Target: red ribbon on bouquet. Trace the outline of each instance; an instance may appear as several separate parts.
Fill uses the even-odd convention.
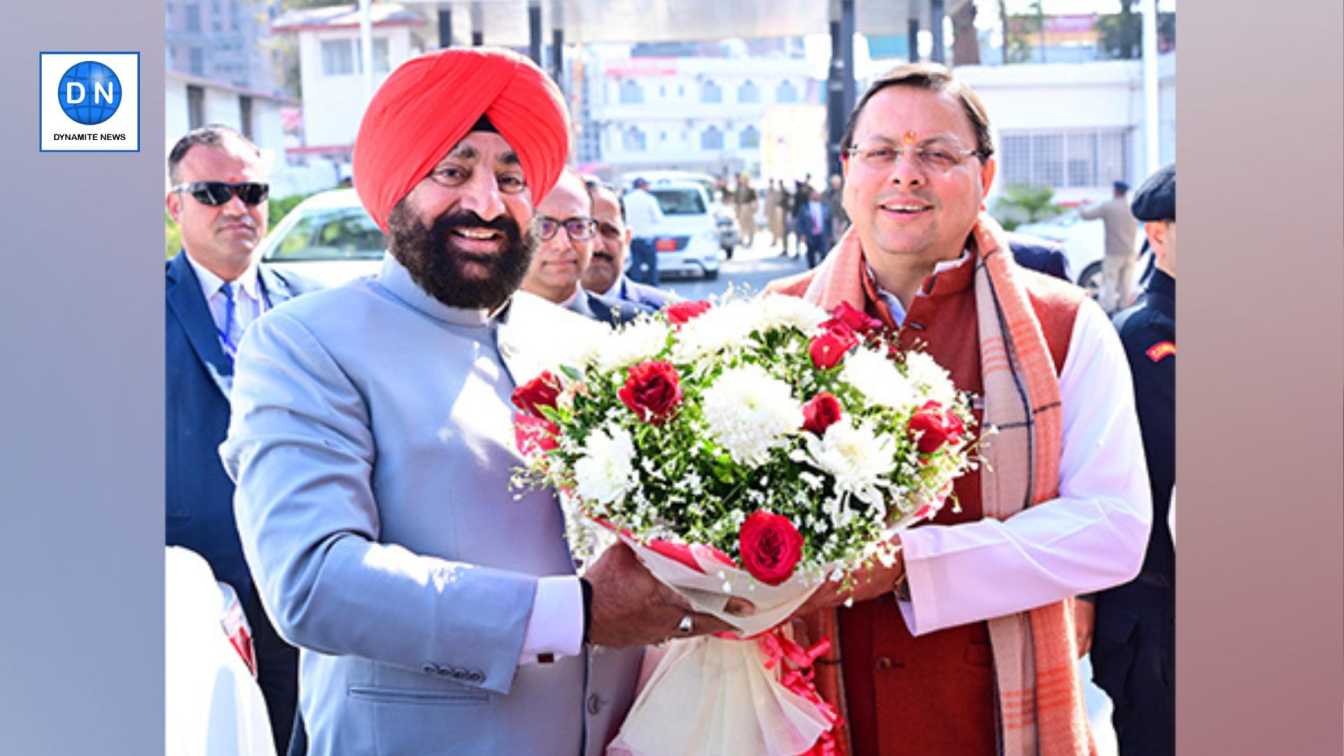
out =
[[[836,743],[836,730],[842,725],[836,708],[823,700],[815,687],[813,666],[816,660],[831,650],[830,638],[823,638],[809,648],[805,648],[784,634],[781,626],[754,637],[766,657],[765,667],[770,670],[779,665],[781,672],[781,682],[787,689],[812,703],[830,726],[809,749],[798,756],[835,756],[839,753]]]

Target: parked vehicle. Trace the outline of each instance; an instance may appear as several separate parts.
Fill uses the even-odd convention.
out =
[[[698,182],[661,180],[649,187],[650,193],[657,199],[664,216],[664,222],[653,233],[660,277],[666,274],[674,276],[698,274],[711,281],[718,277],[722,254],[718,228],[712,214],[708,194]]]
[[[380,268],[386,249],[386,237],[368,215],[353,189],[337,189],[315,194],[294,207],[261,242],[260,260],[280,269],[289,270],[328,287],[342,284],[359,277],[376,274]]]
[[[1018,233],[1040,237],[1058,243],[1064,250],[1077,284],[1086,290],[1094,300],[1099,296],[1102,277],[1102,261],[1105,249],[1105,232],[1103,222],[1082,219],[1074,209],[1053,218],[1017,226],[1014,230]],[[1145,254],[1134,266],[1135,285],[1131,290],[1137,290],[1137,283],[1149,264]],[[1136,237],[1136,244],[1142,246],[1144,236],[1141,228]]]
[[[623,175],[621,185],[627,191],[633,187],[633,179],[640,177],[645,178],[653,188],[661,183],[690,181],[700,185],[704,190],[709,201],[710,211],[714,218],[719,237],[719,245],[726,255],[730,255],[734,249],[741,241],[741,233],[740,226],[733,212],[722,202],[718,192],[716,179],[711,174],[674,170],[653,170],[641,172],[633,172]]]

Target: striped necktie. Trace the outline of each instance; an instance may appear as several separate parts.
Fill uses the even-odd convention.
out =
[[[226,356],[232,361],[236,355],[238,340],[238,324],[236,318],[236,305],[233,284],[226,281],[219,290],[225,298],[225,317],[223,326],[216,329]]]

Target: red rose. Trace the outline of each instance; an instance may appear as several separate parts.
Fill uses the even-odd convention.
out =
[[[544,407],[555,408],[558,397],[562,389],[559,379],[549,371],[543,371],[542,373],[525,384],[516,388],[511,397],[512,402],[518,407],[528,414],[538,418],[544,417],[539,408]]]
[[[617,394],[622,402],[643,421],[657,425],[667,420],[674,414],[682,399],[682,393],[677,372],[673,365],[665,361],[653,361],[642,363],[629,368],[627,381]]]
[[[517,414],[515,418],[515,444],[519,451],[526,457],[538,456],[556,448],[558,444],[556,437],[559,433],[559,428],[549,420],[525,414]]]
[[[790,577],[801,558],[803,537],[787,518],[759,509],[750,515],[743,523],[739,532],[741,560],[745,568],[753,577],[768,585],[779,585]]]
[[[831,318],[820,325],[825,328],[829,329],[838,324],[843,324],[853,331],[861,333],[876,330],[882,327],[881,321],[871,317],[861,310],[854,308],[846,302],[842,302],[830,312]]]
[[[839,420],[842,414],[842,408],[838,399],[828,392],[822,391],[817,394],[803,406],[804,428],[809,431],[819,436],[824,435],[826,429]]]
[[[931,400],[925,403],[911,418],[907,427],[911,438],[917,440],[918,451],[925,454],[931,454],[939,450],[945,443],[958,441],[964,429],[961,419],[952,413],[945,412],[939,403]]]
[[[711,303],[703,300],[680,302],[668,305],[664,310],[669,321],[675,325],[681,325],[711,309]]]
[[[847,352],[858,344],[858,338],[852,329],[841,323],[830,328],[824,333],[812,339],[809,350],[812,362],[818,369],[830,369],[839,364]]]

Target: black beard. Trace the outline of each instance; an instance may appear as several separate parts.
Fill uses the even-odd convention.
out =
[[[426,228],[406,205],[404,198],[394,208],[389,217],[389,251],[407,270],[415,283],[440,302],[451,307],[469,309],[493,309],[504,303],[520,286],[539,241],[533,230],[523,235],[516,221],[504,214],[488,223],[471,211],[442,214],[435,220],[432,227]],[[505,235],[504,247],[497,253],[481,255],[461,250],[453,239],[452,230],[461,227],[490,228]],[[468,276],[463,272],[468,264],[483,266],[488,270],[484,276]]]

